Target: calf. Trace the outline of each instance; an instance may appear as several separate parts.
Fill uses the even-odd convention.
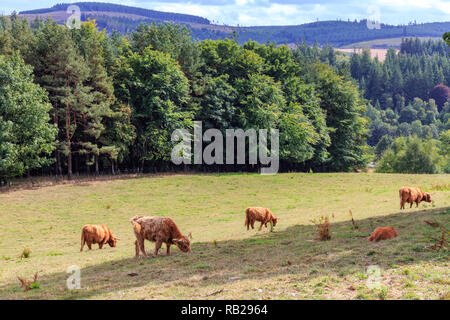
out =
[[[373,241],[377,242],[381,240],[385,240],[397,237],[398,234],[397,234],[396,230],[392,227],[377,227],[368,239],[369,241]]]
[[[113,236],[110,230],[107,226],[103,225],[85,225],[82,230],[81,237],[81,245],[80,252],[83,251],[83,248],[86,243],[90,251],[92,246],[90,245],[98,243],[100,249],[102,249],[103,245],[107,243],[112,247],[116,247],[116,244],[118,239]]]
[[[431,196],[429,193],[423,192],[420,188],[416,188],[404,187],[399,190],[400,204],[400,209],[405,209],[405,202],[410,203],[410,209],[415,201],[416,207],[418,207],[418,204],[422,201],[431,202]]]
[[[135,216],[130,220],[136,237],[135,246],[135,251],[136,257],[139,257],[140,250],[146,258],[147,256],[144,245],[144,240],[146,239],[155,243],[154,257],[157,257],[159,249],[161,248],[162,243],[165,243],[167,247],[167,255],[170,255],[170,245],[176,245],[183,252],[191,252],[190,243],[191,236],[190,232],[187,237],[183,235],[172,219],[168,218],[151,216]]]
[[[261,222],[259,229],[260,232],[264,224],[267,229],[267,224],[270,223],[272,228],[273,227],[275,227],[278,221],[278,217],[277,219],[268,208],[256,207],[250,207],[246,209],[245,227],[246,225],[248,231],[250,225],[254,230],[254,225],[255,221],[257,221]]]

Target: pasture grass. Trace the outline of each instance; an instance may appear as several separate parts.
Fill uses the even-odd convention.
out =
[[[449,297],[449,273],[448,248],[437,251],[427,249],[431,238],[440,237],[440,229],[427,225],[424,220],[436,222],[447,230],[450,222],[450,192],[432,188],[437,185],[449,185],[449,175],[418,175],[359,173],[325,173],[315,174],[287,173],[268,176],[253,174],[231,174],[147,176],[131,179],[65,184],[0,193],[0,299],[437,299]],[[184,234],[193,232],[192,254],[185,254],[173,247],[172,256],[166,257],[164,244],[158,258],[134,259],[134,236],[129,219],[137,214],[171,216]],[[108,225],[118,240],[118,247],[99,250],[95,244],[92,251],[79,252],[81,227],[87,223]],[[268,206],[280,220],[272,233],[268,229],[247,231],[244,226],[245,209],[249,206]],[[433,203],[421,203],[418,208],[399,210],[398,189],[403,186],[419,186],[432,194]],[[394,239],[372,244],[366,239],[377,226],[393,226],[400,235]],[[316,227],[310,220],[331,214],[335,216],[330,225],[331,240],[319,241]],[[81,267],[81,289],[71,290],[66,289],[67,268],[73,265]],[[31,278],[37,271],[39,275],[39,289],[24,291],[16,277]],[[381,269],[376,287],[368,286],[367,268],[374,265]],[[32,253],[25,259],[20,256],[26,247]],[[153,252],[154,243],[146,242],[147,251]],[[353,228],[349,209],[359,228]]]

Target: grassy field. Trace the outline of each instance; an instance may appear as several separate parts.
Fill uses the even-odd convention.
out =
[[[297,174],[288,173],[271,176],[248,174],[149,176],[133,179],[66,184],[0,193],[0,299],[381,299],[436,299],[449,297],[449,258],[447,249],[436,251],[429,250],[430,238],[440,236],[440,230],[425,224],[424,220],[439,222],[447,231],[450,220],[450,191],[433,189],[433,185],[450,183],[450,175],[413,175],[362,173]],[[134,259],[134,236],[129,219],[136,214],[171,216],[184,234],[193,232],[192,254],[185,254],[174,248],[170,257],[165,256],[165,245],[159,258]],[[79,252],[81,227],[87,223],[108,225],[118,239],[118,247],[99,250],[97,245],[90,251]],[[274,232],[244,229],[244,211],[247,206],[268,206],[280,220]],[[432,194],[433,203],[422,203],[416,208],[399,211],[398,189],[403,186],[419,186]],[[332,237],[330,241],[317,241],[316,228],[309,219],[334,214],[331,227]],[[366,239],[377,226],[394,226],[400,235],[394,239],[373,244]],[[69,291],[66,287],[67,268],[74,264],[81,268],[81,289]],[[40,288],[24,292],[16,277],[31,278],[38,271]],[[377,265],[382,270],[376,288],[367,285],[367,267]],[[354,230],[350,221],[349,208],[360,227]],[[24,248],[32,250],[29,258],[19,258]],[[153,251],[153,243],[146,242],[147,251]]]
[[[383,47],[387,48],[394,47],[399,49],[403,38],[402,37],[399,37],[395,38],[390,38],[378,39],[360,42],[355,43],[343,46],[343,47],[352,49],[355,48],[370,48],[375,46],[378,48]],[[421,41],[425,41],[430,40],[439,41],[443,39],[439,37],[418,37]]]

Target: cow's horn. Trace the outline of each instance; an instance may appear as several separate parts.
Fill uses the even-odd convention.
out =
[[[187,238],[192,239],[192,235],[190,232],[187,236]]]

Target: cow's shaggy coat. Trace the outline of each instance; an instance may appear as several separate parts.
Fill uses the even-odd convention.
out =
[[[267,228],[267,224],[270,222],[271,226],[275,227],[278,221],[278,217],[277,219],[268,208],[256,207],[250,207],[246,209],[245,227],[246,226],[248,231],[250,226],[254,229],[254,225],[255,221],[257,221],[261,222],[261,224],[259,228],[259,232],[261,230],[263,225]]]
[[[404,187],[399,190],[400,204],[400,209],[405,209],[405,203],[410,203],[410,209],[415,201],[416,207],[418,207],[418,204],[422,201],[431,202],[431,196],[429,193],[423,192],[420,188],[416,188]]]
[[[385,240],[394,238],[398,236],[397,232],[396,231],[393,227],[379,227],[377,228],[376,228],[368,239],[369,241],[373,241],[377,242],[381,240]]]
[[[117,240],[112,234],[110,230],[107,226],[103,225],[85,225],[82,230],[81,237],[81,245],[80,252],[83,251],[84,244],[88,244],[87,245],[90,251],[91,249],[91,244],[98,244],[100,249],[107,243],[112,247],[116,247]]]
[[[145,251],[144,242],[145,239],[156,243],[155,246],[154,256],[156,257],[163,242],[167,247],[167,255],[170,255],[170,245],[176,245],[183,252],[191,252],[190,243],[191,234],[184,236],[172,219],[163,217],[149,216],[135,216],[130,220],[136,237],[135,246],[135,251],[136,257],[139,257],[141,251],[146,258],[147,256]]]

